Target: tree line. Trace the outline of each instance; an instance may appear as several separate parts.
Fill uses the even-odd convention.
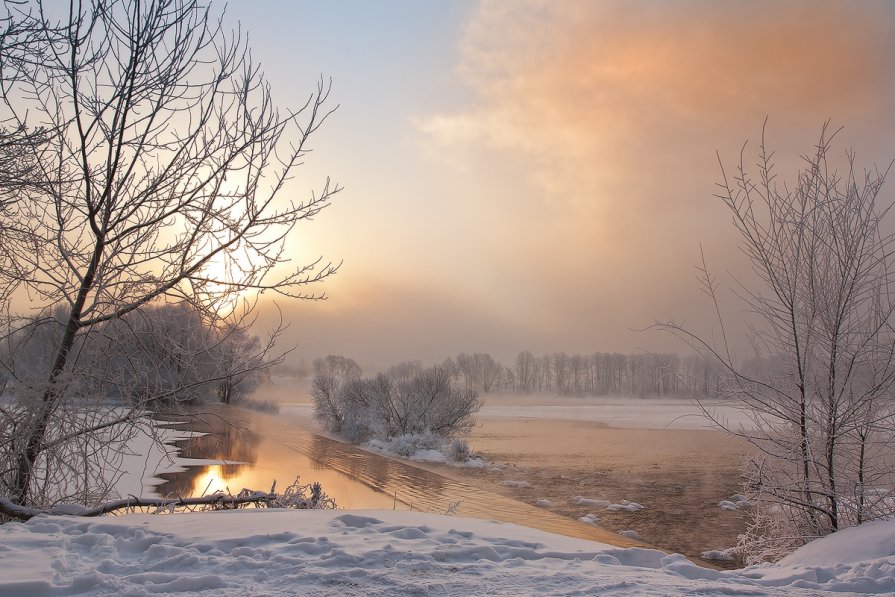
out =
[[[561,352],[536,355],[530,351],[519,352],[511,365],[504,364],[487,353],[463,353],[448,358],[438,366],[453,383],[467,391],[482,393],[506,392],[527,393],[544,393],[568,396],[692,396],[715,397],[722,395],[725,382],[725,369],[715,357],[698,354],[682,356],[675,354],[630,354],[598,352],[586,355]],[[331,374],[347,378],[360,377],[364,372],[352,358],[336,355],[315,359],[311,368],[314,375]],[[390,379],[407,380],[420,374],[426,368],[418,361],[406,361],[388,368],[385,373]]]
[[[266,358],[268,347],[242,327],[225,322],[208,320],[188,305],[182,303],[153,305],[97,326],[89,334],[77,337],[72,349],[75,355],[66,366],[67,391],[77,409],[99,402],[153,409],[169,410],[176,405],[212,402],[230,403],[250,393],[266,375],[272,362]],[[36,319],[33,324],[7,336],[0,347],[0,390],[24,401],[41,389],[52,363],[50,358],[64,331],[66,309],[59,306],[50,317]]]

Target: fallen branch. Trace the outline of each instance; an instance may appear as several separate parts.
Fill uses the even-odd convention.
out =
[[[324,493],[319,483],[300,485],[297,478],[282,494],[274,493],[275,482],[270,492],[256,491],[244,489],[235,496],[227,492],[219,491],[205,496],[182,498],[140,498],[133,496],[108,502],[92,508],[76,504],[61,504],[44,509],[23,506],[16,504],[6,497],[0,497],[0,516],[12,519],[27,520],[41,515],[52,516],[73,516],[96,517],[122,510],[131,510],[139,508],[154,508],[156,513],[178,509],[227,510],[238,509],[250,505],[257,507],[303,509],[336,509],[336,502]]]
[[[26,520],[41,515],[59,516],[66,515],[93,517],[104,515],[120,510],[139,508],[154,508],[158,510],[202,506],[208,506],[216,510],[235,509],[248,504],[267,505],[278,500],[278,494],[272,493],[256,492],[248,495],[233,496],[225,493],[217,493],[201,497],[181,498],[138,498],[133,496],[108,502],[94,508],[90,508],[75,504],[62,504],[46,509],[31,508],[15,504],[7,498],[0,498],[0,514],[21,520]]]

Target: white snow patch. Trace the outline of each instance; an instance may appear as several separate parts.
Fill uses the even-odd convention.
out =
[[[532,486],[526,481],[522,480],[504,480],[501,484],[508,487],[517,488],[528,488]]]
[[[895,520],[869,522],[857,527],[847,528],[807,544],[782,560],[781,564],[816,565],[845,564],[887,558],[895,561]]]
[[[710,550],[701,553],[700,558],[710,561],[732,561],[735,559],[734,552],[734,547],[722,550]]]
[[[589,506],[601,507],[605,507],[609,506],[611,502],[607,500],[587,498],[582,496],[577,496],[573,498],[573,502],[578,505]]]
[[[876,522],[845,530],[805,546],[779,564],[766,564],[733,571],[706,570],[681,556],[643,548],[623,548],[552,534],[515,525],[403,511],[292,511],[261,509],[159,516],[140,515],[94,518],[41,516],[27,522],[0,524],[0,595],[70,594],[93,595],[201,592],[211,595],[311,594],[324,596],[433,594],[462,595],[524,595],[563,594],[821,596],[846,592],[895,594],[895,521]]]
[[[375,439],[369,441],[362,447],[376,453],[384,454],[390,457],[399,456],[413,461],[445,464],[462,468],[483,468],[488,465],[483,458],[470,456],[466,461],[454,461],[446,454],[450,446],[444,445],[440,449],[430,448],[419,448],[407,455],[396,449],[396,444],[402,440],[400,437],[390,441]]]
[[[630,539],[639,541],[642,540],[641,536],[637,532],[633,530],[627,529],[628,530],[623,530],[618,533],[619,535]]]
[[[605,509],[612,511],[618,511],[635,512],[640,510],[644,508],[644,506],[640,504],[635,502],[631,502],[627,500],[622,500],[618,503],[609,504]]]
[[[747,498],[747,497],[741,494],[734,494],[730,499],[719,502],[719,507],[723,510],[732,511],[748,509],[752,507],[752,503]]]

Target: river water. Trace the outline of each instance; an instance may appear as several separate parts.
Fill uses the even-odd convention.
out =
[[[459,515],[513,523],[561,534],[620,545],[631,545],[632,542],[609,531],[587,525],[521,501],[498,494],[405,462],[384,457],[316,434],[298,419],[232,408],[227,408],[192,425],[192,430],[206,434],[179,442],[182,457],[222,461],[222,463],[187,467],[186,471],[161,475],[165,482],[155,488],[158,495],[198,495],[228,488],[234,494],[244,488],[268,491],[275,479],[280,491],[300,474],[302,484],[319,481],[328,495],[334,499],[341,509],[409,509],[427,512],[444,513],[454,509]]]

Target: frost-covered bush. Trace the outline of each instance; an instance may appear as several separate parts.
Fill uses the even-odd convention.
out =
[[[339,433],[351,441],[362,441],[370,437],[386,440],[410,434],[421,436],[437,436],[441,440],[469,431],[474,423],[474,415],[482,405],[475,391],[457,389],[444,369],[432,368],[397,381],[383,374],[368,378],[341,379],[333,374],[320,374],[313,379],[311,393],[314,403],[314,418],[328,431]]]
[[[361,422],[353,418],[351,418],[343,423],[339,431],[338,431],[343,438],[352,443],[360,443],[370,439],[372,434],[369,428]]]
[[[467,462],[470,456],[470,452],[468,442],[463,439],[457,438],[451,441],[449,452],[449,456],[452,461],[459,462]]]
[[[429,432],[424,433],[409,433],[394,437],[389,450],[401,456],[409,457],[420,450],[431,450],[440,449],[443,439],[435,433]]]

